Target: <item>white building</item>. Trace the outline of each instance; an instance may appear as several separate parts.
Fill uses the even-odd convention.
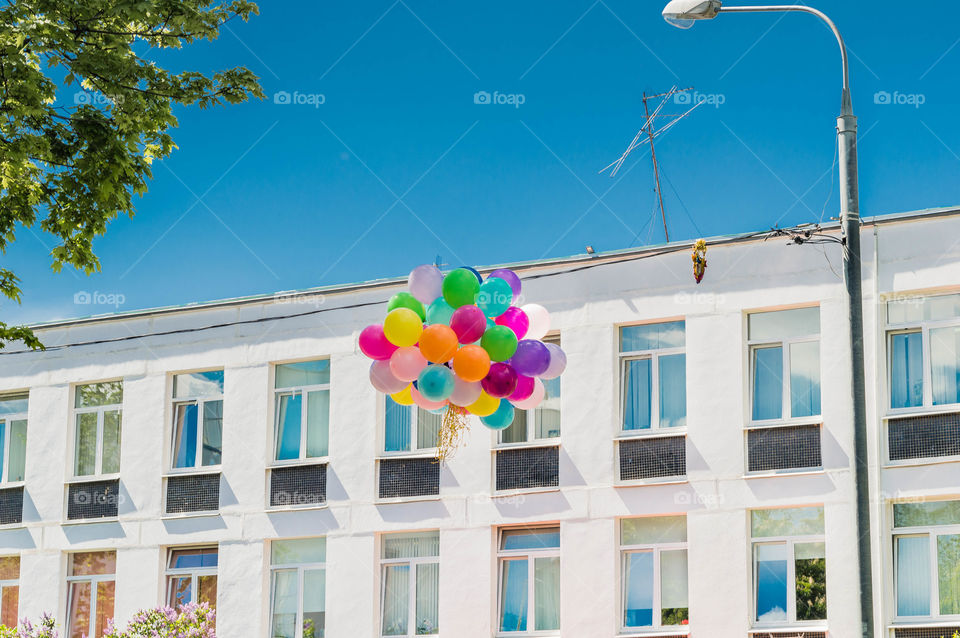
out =
[[[447,638],[517,635],[557,636],[846,637],[859,635],[848,330],[838,244],[787,246],[784,238],[711,239],[704,283],[693,283],[689,243],[519,264],[527,299],[547,306],[568,360],[561,393],[501,436],[474,422],[465,447],[443,468],[431,462],[435,420],[386,405],[367,380],[368,362],[355,346],[362,327],[383,320],[386,299],[406,283],[400,279],[59,322],[39,327],[47,352],[3,351],[0,360],[0,420],[4,453],[0,491],[0,580],[3,620],[52,612],[73,637],[98,629],[112,613],[123,623],[139,608],[198,597],[216,602],[219,636],[325,636],[343,638],[437,633]],[[862,228],[876,636],[922,638],[952,634],[960,617],[960,208],[867,219]]]

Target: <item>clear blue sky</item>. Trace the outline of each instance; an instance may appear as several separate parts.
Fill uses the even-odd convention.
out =
[[[724,15],[683,32],[662,22],[660,0],[608,0],[458,3],[393,0],[340,3],[276,1],[261,3],[261,15],[246,23],[230,23],[218,41],[156,56],[175,68],[208,70],[243,64],[259,75],[269,99],[239,106],[180,111],[174,156],[154,166],[154,177],[134,219],[119,218],[95,244],[104,270],[95,276],[49,270],[51,240],[23,228],[3,261],[21,276],[25,295],[20,309],[4,301],[0,318],[33,322],[114,311],[168,305],[399,275],[440,255],[445,263],[481,265],[581,253],[588,243],[600,251],[662,242],[649,155],[638,150],[615,180],[596,172],[618,156],[642,123],[641,94],[687,85],[723,104],[706,104],[658,141],[671,240],[743,232],[830,218],[839,206],[832,166],[840,91],[839,55],[832,35],[812,16],[797,14]],[[908,3],[875,1],[875,16],[859,16],[861,2],[818,2],[837,21],[850,47],[855,109],[859,117],[861,213],[872,215],[960,203],[959,48],[955,19],[913,17]],[[522,96],[523,105],[473,103],[478,91]],[[98,292],[103,305],[74,304],[78,291]],[[279,91],[290,93],[290,103],[274,103]],[[875,103],[880,91],[890,93],[890,103]]]

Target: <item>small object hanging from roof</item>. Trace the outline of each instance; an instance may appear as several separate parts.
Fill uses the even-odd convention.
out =
[[[703,279],[707,265],[705,254],[707,250],[707,246],[705,240],[699,239],[695,242],[692,254],[693,268],[693,272],[696,283],[699,284]]]

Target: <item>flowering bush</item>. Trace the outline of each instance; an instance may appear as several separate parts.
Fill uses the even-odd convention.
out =
[[[22,619],[19,628],[10,628],[0,625],[0,638],[58,638],[59,634],[55,628],[55,619],[45,612],[36,628],[28,619]]]
[[[191,603],[180,607],[179,612],[169,607],[161,607],[137,612],[124,631],[120,631],[110,620],[104,638],[215,638],[215,611],[206,603],[199,604]]]

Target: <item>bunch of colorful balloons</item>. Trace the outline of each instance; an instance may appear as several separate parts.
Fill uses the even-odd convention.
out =
[[[508,269],[495,269],[484,279],[472,268],[458,268],[444,275],[435,265],[421,265],[409,273],[408,292],[398,292],[389,300],[385,322],[365,327],[359,337],[359,347],[364,354],[373,360],[369,373],[371,384],[401,405],[415,405],[439,414],[451,406],[479,417],[487,427],[497,430],[506,428],[513,422],[515,409],[533,409],[544,399],[545,389],[541,380],[559,377],[566,365],[566,356],[559,346],[541,341],[549,330],[550,319],[546,309],[536,304],[514,306],[521,293],[521,281],[516,273]]]

